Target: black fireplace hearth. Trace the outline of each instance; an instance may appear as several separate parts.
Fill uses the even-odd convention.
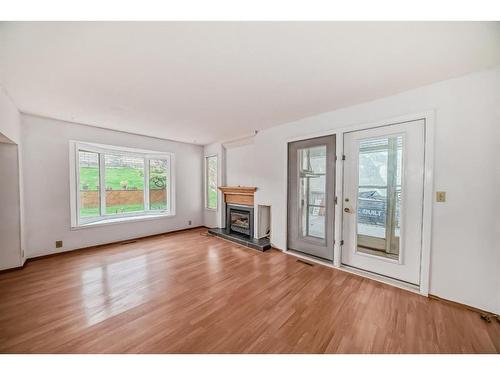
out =
[[[213,229],[208,229],[210,234],[224,238],[245,246],[247,246],[262,251],[269,249],[271,247],[269,238],[255,239],[254,236],[254,211],[253,207],[240,205],[226,204],[226,225],[224,229],[215,228]]]

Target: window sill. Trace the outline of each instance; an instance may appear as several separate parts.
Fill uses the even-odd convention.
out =
[[[211,208],[205,207],[205,209],[206,211],[217,212],[217,208]]]
[[[147,221],[152,220],[163,219],[176,216],[174,214],[149,214],[145,215],[127,217],[111,218],[94,222],[81,224],[71,227],[71,230],[77,230],[97,227],[110,225],[127,223],[134,222]]]

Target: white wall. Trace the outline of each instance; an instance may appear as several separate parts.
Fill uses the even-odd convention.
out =
[[[203,147],[199,146],[136,135],[23,114],[22,119],[22,133],[25,188],[27,244],[26,251],[27,258],[31,257],[160,233],[189,227],[188,221],[192,220],[191,227],[202,225],[202,171]],[[70,231],[69,143],[70,140],[75,140],[175,153],[176,193],[176,215],[172,217],[138,222],[116,224]],[[55,249],[55,240],[63,240],[64,244],[63,248]]]
[[[217,143],[209,144],[204,147],[204,155],[208,156],[216,154],[219,156],[218,167],[219,167],[218,182],[218,186],[255,186],[255,182],[257,173],[254,170],[255,163],[254,158],[254,153],[253,136],[235,141],[229,142],[225,144]],[[223,195],[219,190],[218,199],[218,207],[216,211],[212,210],[204,209],[204,225],[210,228],[221,228],[225,227],[225,214],[223,200]],[[226,176],[230,176],[229,180]]]
[[[0,134],[2,134],[7,138],[13,143],[20,144],[20,114],[17,108],[11,100],[4,89],[0,85]]]
[[[256,186],[256,180],[258,177],[258,173],[255,169],[256,163],[255,165],[256,158],[255,153],[256,149],[252,137],[247,144],[239,145],[230,145],[226,146],[226,164],[227,182],[228,186]]]
[[[448,299],[498,313],[500,311],[500,94],[500,66],[493,69],[434,84],[386,98],[307,118],[258,132],[253,145],[227,151],[227,185],[248,184],[257,186],[256,204],[272,204],[272,221],[271,240],[274,246],[281,249],[286,248],[286,163],[285,144],[290,138],[299,137],[356,124],[370,123],[401,116],[435,109],[435,190],[447,191],[447,203],[434,203],[433,212],[430,293]],[[246,168],[254,174],[252,178],[245,177]]]
[[[25,241],[25,234],[23,228],[24,212],[22,186],[23,183],[21,174],[19,172],[21,168],[20,114],[17,108],[6,93],[2,87],[0,87],[0,143],[0,163],[0,190],[2,193],[0,196],[0,269],[5,269],[20,266],[23,262],[23,252]]]

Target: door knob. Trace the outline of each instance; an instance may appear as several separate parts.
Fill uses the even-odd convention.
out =
[[[349,208],[345,207],[347,208],[344,208],[344,212],[349,213],[351,212]]]

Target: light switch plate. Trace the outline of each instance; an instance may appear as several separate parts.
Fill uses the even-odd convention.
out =
[[[437,193],[436,191],[436,202],[445,202],[446,200],[446,192],[442,191],[438,191]]]

